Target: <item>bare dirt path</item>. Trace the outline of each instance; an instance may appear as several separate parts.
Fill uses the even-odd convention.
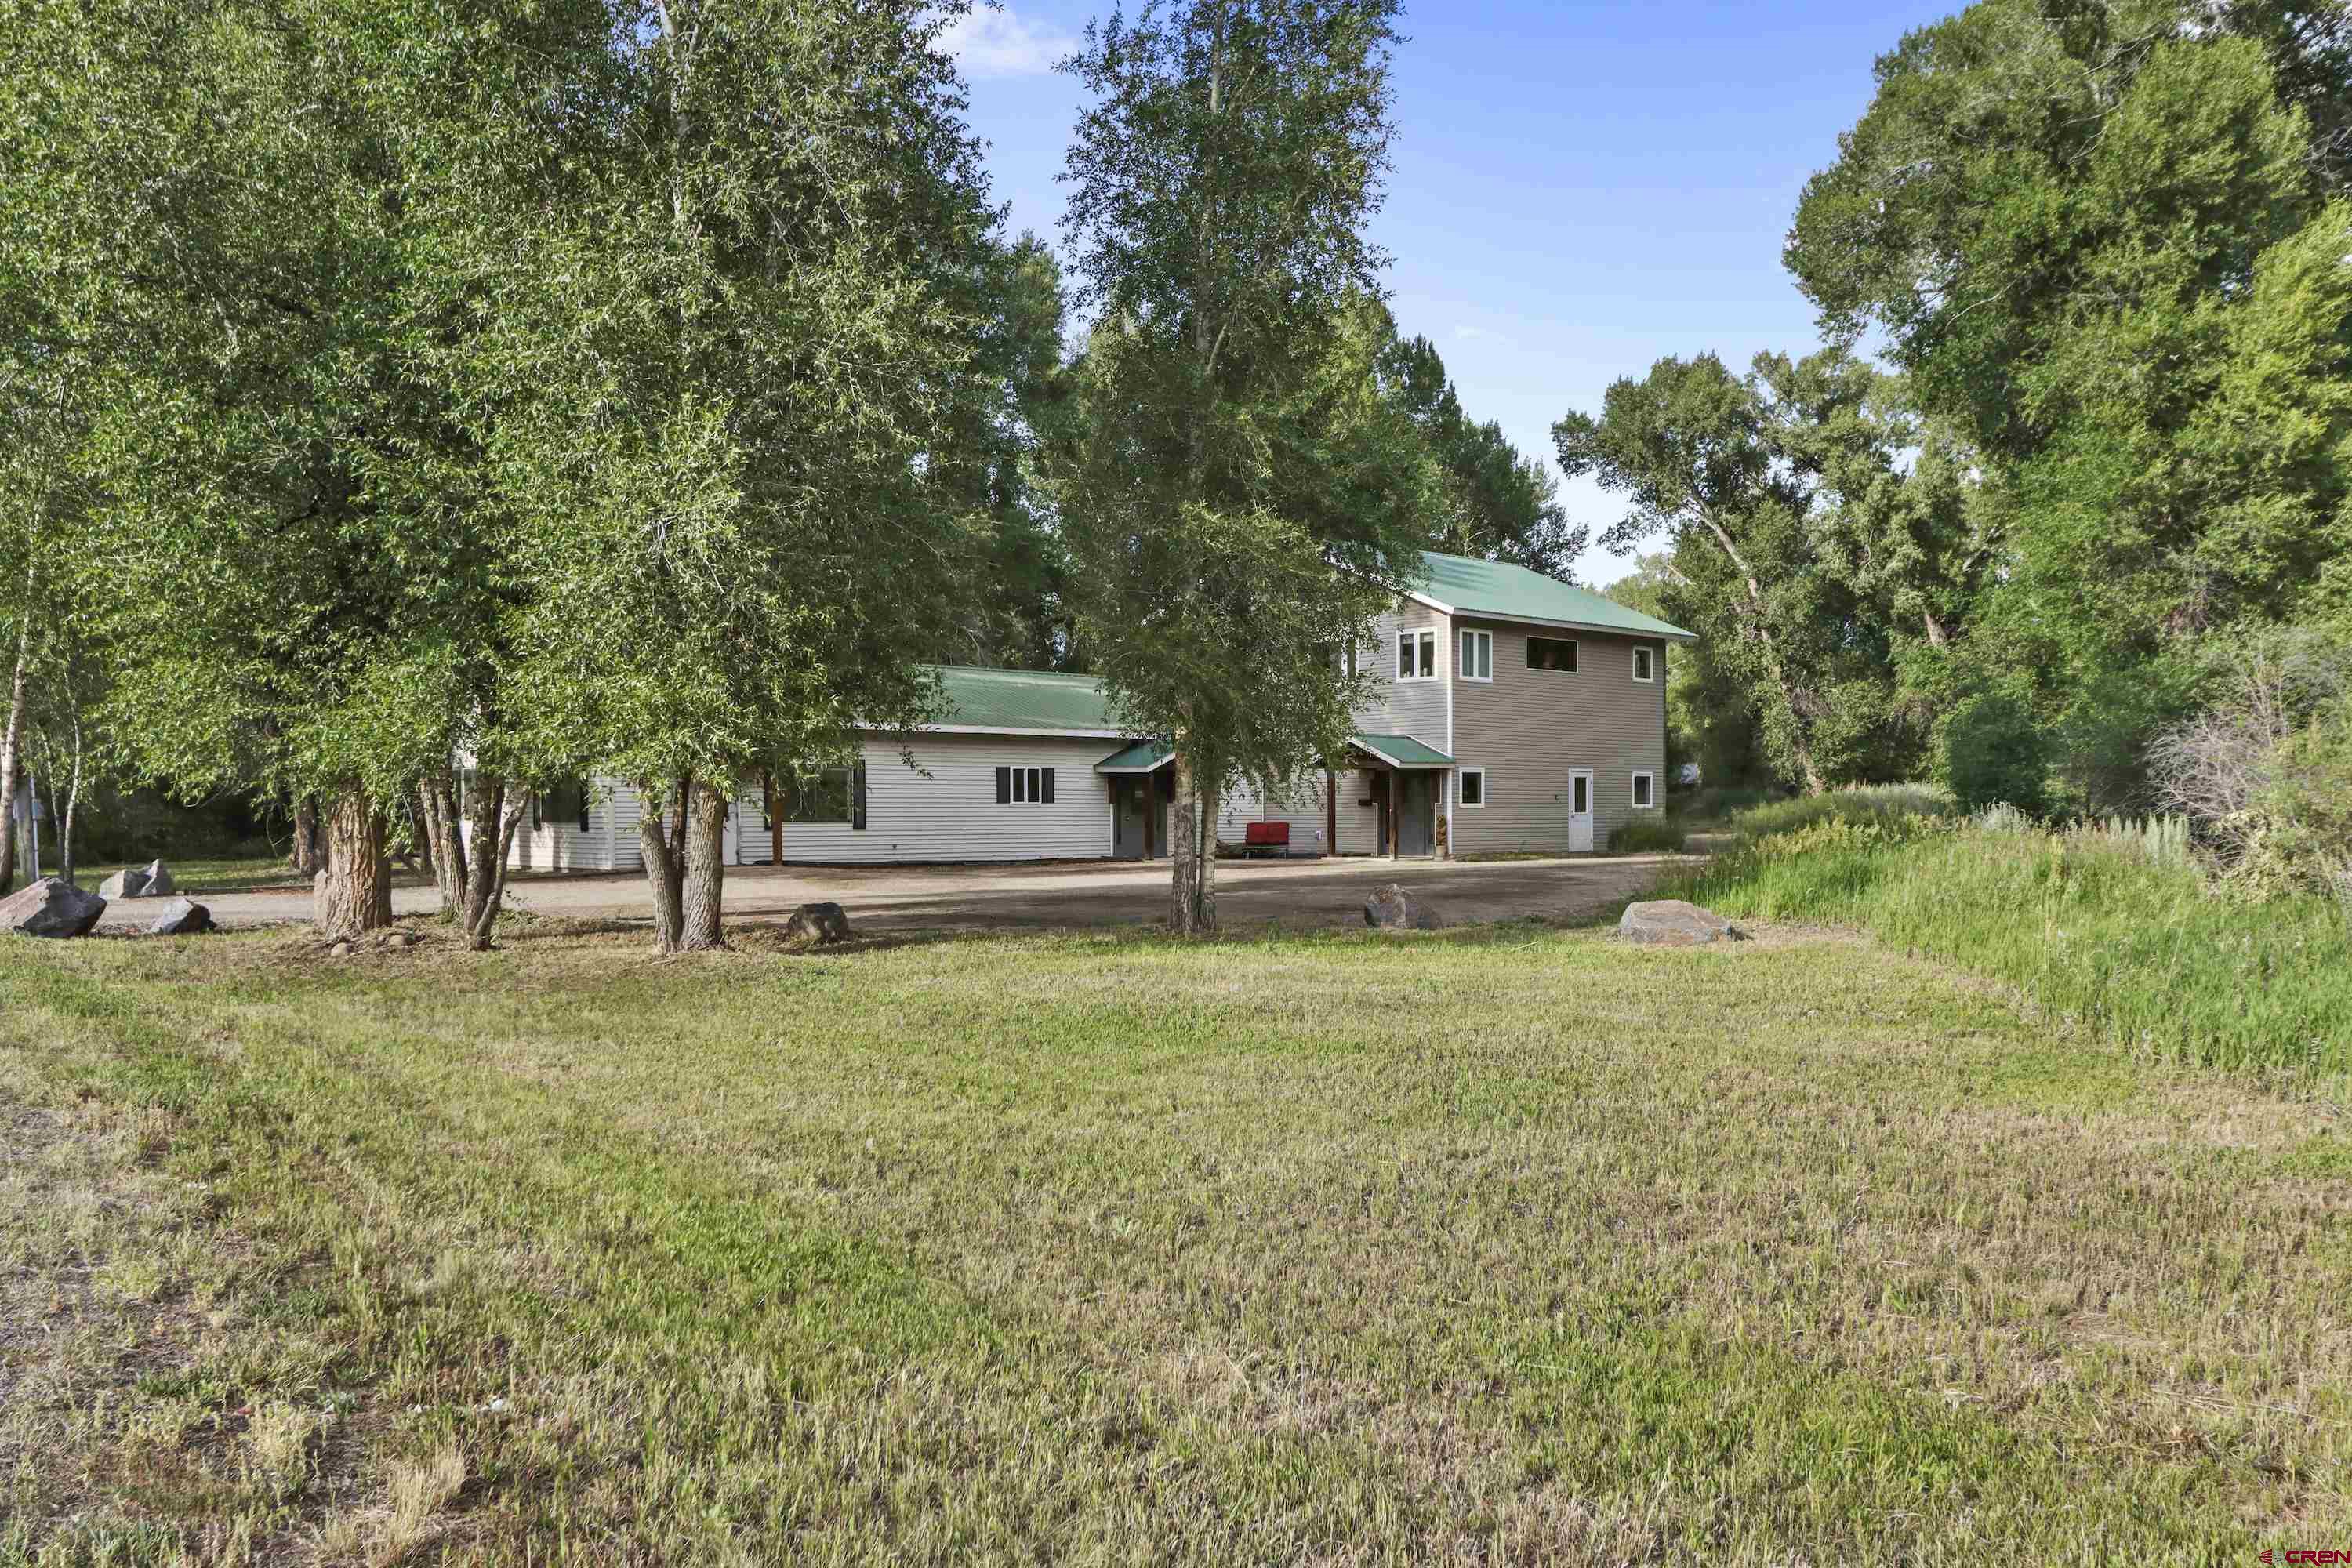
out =
[[[1165,910],[1169,875],[1165,864],[1091,862],[1016,866],[734,868],[728,872],[724,899],[732,920],[778,919],[801,902],[840,901],[861,928],[950,930],[1139,923],[1160,920]],[[1675,857],[1642,855],[1484,862],[1354,859],[1221,862],[1217,872],[1221,915],[1229,920],[1313,926],[1360,922],[1363,900],[1373,888],[1394,880],[1431,902],[1450,923],[1528,917],[1580,919],[1653,884]],[[647,890],[641,874],[626,873],[526,879],[509,886],[513,903],[536,914],[563,919],[647,920]],[[250,926],[309,921],[312,911],[308,892],[263,890],[197,896],[224,925]],[[397,888],[394,906],[400,916],[428,914],[438,905],[433,887]],[[110,907],[101,925],[122,930],[152,919],[152,903],[126,900]]]

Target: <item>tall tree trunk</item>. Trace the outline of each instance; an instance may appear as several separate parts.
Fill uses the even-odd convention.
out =
[[[682,929],[678,946],[681,951],[713,951],[725,949],[722,917],[724,831],[729,801],[723,792],[709,781],[697,781],[689,790],[689,812],[684,833],[684,870],[681,891]]]
[[[514,837],[530,805],[530,791],[510,792],[507,780],[477,769],[467,800],[468,820],[467,850],[470,862],[463,875],[461,926],[469,949],[487,952],[492,944],[496,921],[502,909],[503,892]]]
[[[84,753],[83,738],[77,704],[72,716],[73,750],[69,778],[60,819],[59,858],[61,877],[70,886],[76,885],[73,844],[73,830],[81,787]]]
[[[644,796],[639,823],[641,854],[651,891],[657,948],[666,952],[678,952],[685,924],[682,907],[684,866],[683,832],[673,834],[668,824],[666,793],[647,782],[640,786]],[[687,793],[690,781],[681,776],[676,786],[682,798]]]
[[[295,870],[308,878],[325,868],[316,797],[305,795],[297,800],[294,810],[294,833],[291,858]]]
[[[317,919],[324,932],[343,940],[390,926],[391,921],[388,863],[384,856],[384,819],[359,785],[350,784],[339,790],[331,802],[326,816],[327,847],[325,875],[318,883]]]
[[[12,891],[16,867],[17,838],[15,817],[21,770],[21,746],[27,700],[30,652],[31,607],[29,602],[22,609],[5,728],[0,734],[0,896]]]
[[[427,775],[419,781],[418,795],[424,819],[424,834],[429,841],[432,866],[444,915],[461,920],[466,912],[465,891],[468,876],[460,826],[460,810],[450,776],[445,772]]]
[[[1180,747],[1173,763],[1175,795],[1171,845],[1171,885],[1169,926],[1171,934],[1189,937],[1194,934],[1197,908],[1199,839],[1197,829],[1197,802],[1190,758]]]

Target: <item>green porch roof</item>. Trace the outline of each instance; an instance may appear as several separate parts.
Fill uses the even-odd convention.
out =
[[[935,668],[949,701],[940,721],[944,727],[999,731],[1065,731],[1116,737],[1125,732],[1113,720],[1099,679],[1091,676],[988,668],[947,666]]]
[[[1457,615],[1542,622],[1574,627],[1680,640],[1695,640],[1696,634],[1617,604],[1601,595],[1569,584],[1521,566],[1424,551],[1423,557],[1427,577],[1418,589],[1422,595]]]
[[[1095,764],[1095,771],[1106,773],[1144,773],[1152,772],[1172,761],[1172,748],[1160,742],[1145,741],[1133,743],[1116,752]]]
[[[1454,766],[1454,759],[1407,735],[1357,734],[1350,736],[1350,743],[1395,766],[1412,768]]]

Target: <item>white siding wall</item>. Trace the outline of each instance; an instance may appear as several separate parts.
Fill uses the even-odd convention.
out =
[[[895,744],[868,741],[863,750],[867,779],[867,827],[861,831],[847,824],[789,822],[783,825],[786,863],[848,864],[856,863],[987,861],[1108,858],[1112,848],[1112,820],[1106,778],[1094,773],[1093,765],[1118,747],[1116,740],[973,735],[919,736],[911,749],[920,773],[906,764]],[[1054,805],[997,805],[994,771],[998,765],[1055,767],[1057,784]],[[741,860],[748,864],[768,864],[772,847],[757,789],[738,802]]]
[[[639,792],[614,780],[599,778],[590,784],[589,828],[583,832],[576,818],[551,820],[536,828],[528,817],[517,831],[509,857],[509,868],[535,871],[635,870],[643,868],[636,832],[641,808]]]
[[[1315,857],[1328,853],[1322,774],[1317,773],[1311,783],[1303,784],[1295,800],[1265,799],[1247,784],[1236,785],[1221,803],[1217,836],[1224,842],[1239,844],[1244,841],[1248,823],[1283,821],[1290,825],[1288,854],[1294,857]]]

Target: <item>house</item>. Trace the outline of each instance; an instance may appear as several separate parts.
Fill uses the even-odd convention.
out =
[[[1379,620],[1374,644],[1353,656],[1377,682],[1345,755],[1295,800],[1265,800],[1242,788],[1222,805],[1218,837],[1238,842],[1253,820],[1288,823],[1290,854],[1434,855],[1596,849],[1630,819],[1664,807],[1666,647],[1691,634],[1526,568],[1430,552],[1425,583]],[[729,863],[874,863],[1158,858],[1169,853],[1172,761],[1166,748],[1122,731],[1093,677],[950,666],[939,671],[950,710],[945,720],[913,735],[866,734],[856,760],[778,791],[755,789],[736,801],[725,840]],[[526,869],[638,869],[638,792],[617,779],[592,784],[545,792],[517,836],[512,863]]]

